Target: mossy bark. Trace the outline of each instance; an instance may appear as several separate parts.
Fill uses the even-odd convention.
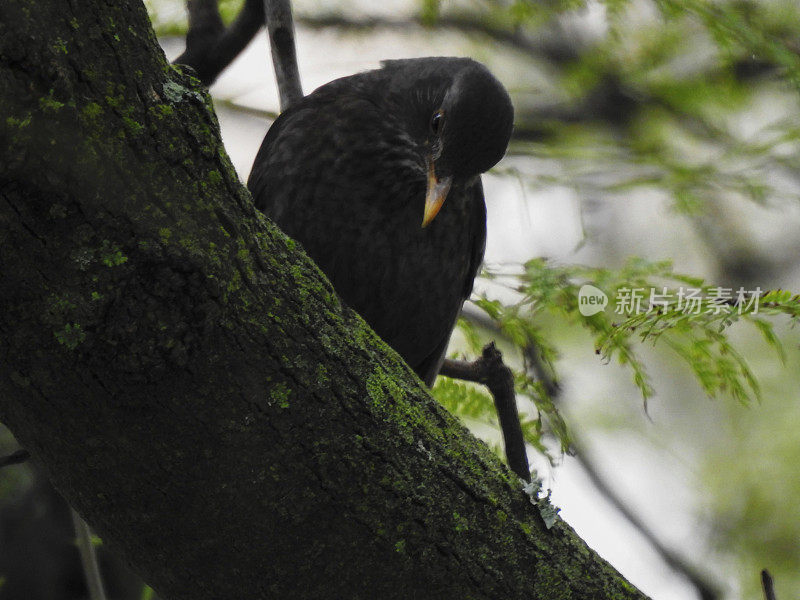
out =
[[[196,81],[166,64],[141,3],[3,0],[0,13],[0,417],[46,469],[56,486],[98,533],[164,597],[171,600],[207,598],[542,598],[643,598],[561,521],[548,531],[517,479],[430,398],[411,371],[337,298],[330,285],[297,246],[257,213],[225,154],[210,101]]]

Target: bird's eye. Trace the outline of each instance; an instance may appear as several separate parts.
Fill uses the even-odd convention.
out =
[[[444,115],[443,111],[439,110],[432,115],[430,123],[430,129],[433,134],[438,135],[441,129],[443,123]]]

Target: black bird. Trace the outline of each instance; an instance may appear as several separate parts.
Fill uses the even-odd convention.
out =
[[[405,359],[428,386],[432,385],[442,363],[450,336],[463,302],[469,296],[485,249],[486,217],[480,174],[495,165],[505,153],[513,126],[513,108],[507,92],[483,65],[466,58],[435,57],[385,61],[379,69],[341,78],[320,87],[280,115],[269,130],[256,157],[248,183],[257,207],[273,219],[284,232],[299,242],[330,279],[342,299],[365,318],[372,328]]]

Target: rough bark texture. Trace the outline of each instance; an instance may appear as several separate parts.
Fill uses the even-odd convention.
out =
[[[353,313],[341,305],[329,284],[298,248],[257,213],[224,152],[210,101],[195,81],[166,65],[140,2],[2,0],[0,14],[0,416],[89,524],[166,599],[233,598],[529,598],[643,598],[561,522],[548,531],[516,478],[432,400],[407,367]]]

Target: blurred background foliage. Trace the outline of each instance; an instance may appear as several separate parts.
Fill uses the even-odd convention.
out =
[[[473,357],[487,340],[496,339],[516,373],[525,437],[541,458],[533,462],[548,487],[574,454],[629,501],[656,535],[730,598],[760,598],[758,571],[769,568],[780,600],[800,598],[800,418],[797,320],[800,265],[800,11],[795,0],[395,0],[379,3],[356,0],[297,0],[293,7],[302,39],[359,43],[368,38],[400,46],[400,54],[419,54],[418,40],[431,40],[432,53],[466,54],[486,63],[508,87],[516,108],[516,128],[509,155],[495,170],[490,189],[510,199],[500,210],[490,207],[490,234],[486,268],[451,349],[454,356]],[[480,387],[440,378],[435,396],[499,451],[502,447],[491,397]],[[687,314],[675,302],[680,287],[699,288],[709,298],[717,288],[763,291],[758,311]],[[232,88],[224,77],[212,90],[217,108],[266,119],[277,110],[247,98],[257,85]],[[614,311],[621,288],[668,289],[673,299],[659,310],[635,316]],[[157,34],[166,41],[186,34],[185,8],[176,0],[147,1]],[[589,283],[611,298],[606,310],[588,318],[579,313],[578,290]],[[8,499],[28,481],[17,471],[0,472],[0,492]],[[242,0],[221,0],[224,18],[236,16]],[[319,83],[362,67],[337,66]],[[243,160],[239,176],[246,179],[249,162]],[[250,134],[257,148],[263,130]]]

